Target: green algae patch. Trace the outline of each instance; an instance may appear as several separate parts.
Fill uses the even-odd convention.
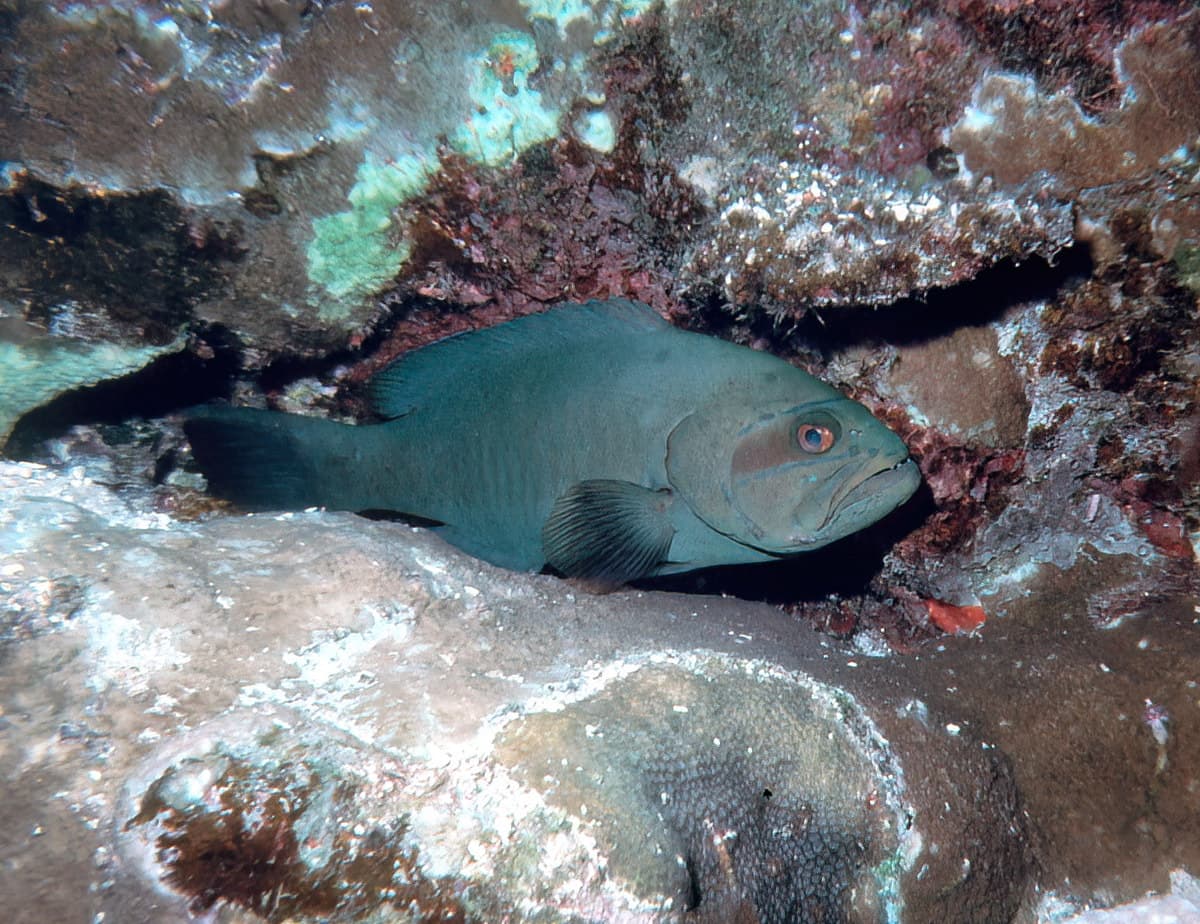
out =
[[[309,279],[322,294],[321,318],[328,321],[346,317],[355,305],[393,280],[412,252],[395,212],[423,193],[438,165],[432,139],[416,140],[414,149],[388,161],[368,153],[348,194],[349,209],[313,220],[313,236],[306,253]],[[473,162],[488,167],[504,167],[529,148],[559,136],[563,112],[529,82],[542,64],[533,36],[510,29],[495,34],[488,45],[465,57],[468,105],[447,135],[450,147]],[[600,152],[610,152],[615,144],[615,127],[606,112],[591,112],[579,118],[574,128],[582,141]],[[532,18],[549,18],[560,24],[591,17],[591,10],[586,3],[527,4]]]
[[[1176,250],[1173,261],[1178,274],[1180,283],[1196,295],[1200,296],[1200,244],[1187,243],[1181,246]]]
[[[539,68],[539,57],[533,37],[520,32],[506,31],[496,35],[489,47],[472,59],[473,78],[469,89],[474,111],[451,135],[450,143],[457,150],[472,160],[491,166],[508,164],[527,148],[558,136],[560,111],[547,104],[541,92],[528,86],[529,77]]]
[[[554,23],[560,32],[565,35],[572,23],[577,22],[590,23],[594,21],[595,15],[591,4],[582,0],[520,0],[522,7],[531,20],[542,20]]]
[[[358,169],[355,183],[348,196],[352,209],[316,219],[313,224],[314,236],[307,250],[309,278],[333,298],[321,308],[321,318],[330,319],[344,316],[352,303],[376,291],[395,276],[409,255],[410,247],[406,241],[392,239],[393,212],[406,202],[423,192],[436,164],[432,156],[406,154],[392,161],[382,163],[370,154]]]
[[[348,195],[350,209],[313,220],[313,237],[306,251],[309,279],[327,295],[319,312],[325,321],[345,317],[354,304],[386,285],[399,271],[412,251],[394,220],[396,209],[423,193],[438,164],[433,150],[417,150],[385,162],[370,153],[358,169],[355,183]],[[508,31],[497,34],[489,46],[468,59],[471,110],[450,134],[450,144],[470,160],[489,166],[503,166],[529,147],[557,136],[561,112],[545,102],[542,93],[528,86],[529,77],[540,65],[534,38],[521,32]]]
[[[308,250],[309,269],[312,280],[325,288],[327,293],[340,302],[351,297],[365,296],[395,274],[408,256],[408,248],[403,242],[391,245],[386,236],[388,224],[379,225],[361,212],[348,211],[317,219],[314,223],[315,237]],[[340,316],[345,311],[337,310],[336,305],[321,309],[322,317]]]
[[[616,143],[616,130],[611,118],[606,111],[594,111],[586,114],[577,119],[573,126],[579,139],[586,145],[600,153],[610,153],[614,150]]]
[[[581,0],[520,0],[520,4],[530,20],[541,20],[554,24],[562,36],[567,36],[569,29],[577,23],[586,26],[599,27],[594,39],[598,44],[613,37],[613,31],[621,22],[633,20],[650,12],[657,0],[619,0],[614,4],[603,5]],[[664,8],[674,7],[674,0],[666,0]]]

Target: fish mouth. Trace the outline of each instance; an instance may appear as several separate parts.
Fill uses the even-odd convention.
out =
[[[885,467],[878,466],[869,474],[861,476],[862,470],[868,467],[862,464],[857,481],[853,476],[843,477],[831,496],[823,519],[817,527],[791,537],[795,546],[811,548],[826,544],[839,536],[853,532],[881,518],[901,504],[914,493],[920,482],[920,471],[911,457],[905,457]],[[834,477],[843,474],[852,465],[845,465]],[[860,521],[849,529],[845,528],[848,521]]]
[[[847,477],[833,493],[821,524],[813,528],[793,532],[784,548],[774,550],[773,554],[787,554],[819,548],[876,522],[901,505],[914,493],[921,482],[920,470],[911,458],[907,456],[886,467],[876,467],[872,473],[856,481]],[[839,471],[844,472],[849,465]]]
[[[920,484],[920,471],[911,457],[906,457],[890,467],[878,470],[857,482],[835,498],[820,529],[824,530],[832,522],[858,507],[871,505],[893,509],[909,498]]]

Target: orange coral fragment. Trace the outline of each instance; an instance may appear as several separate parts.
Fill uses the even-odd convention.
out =
[[[976,605],[964,606],[957,606],[935,599],[928,599],[924,602],[931,620],[937,627],[948,634],[969,633],[983,624],[986,620],[986,614],[982,607]]]

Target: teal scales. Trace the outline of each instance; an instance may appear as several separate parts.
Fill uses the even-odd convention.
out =
[[[212,491],[249,509],[300,509],[313,506],[358,511],[388,511],[432,522],[445,539],[474,556],[510,569],[534,571],[548,566],[565,575],[613,583],[713,566],[771,560],[818,548],[873,523],[908,499],[920,481],[903,441],[858,403],[775,356],[672,327],[644,304],[616,300],[567,306],[443,340],[405,355],[371,382],[371,404],[384,423],[354,426],[311,417],[248,409],[206,408],[192,413],[184,426]]]

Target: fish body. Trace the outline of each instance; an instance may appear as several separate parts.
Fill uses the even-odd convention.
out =
[[[184,427],[212,491],[250,509],[333,509],[390,511],[430,521],[448,541],[475,556],[512,570],[539,570],[548,565],[565,575],[615,583],[712,566],[769,560],[817,548],[882,518],[911,495],[920,478],[903,442],[859,404],[777,357],[672,327],[646,306],[620,300],[568,306],[444,340],[406,355],[375,376],[369,395],[383,423],[353,426],[315,418],[246,409],[204,409],[191,414]]]

